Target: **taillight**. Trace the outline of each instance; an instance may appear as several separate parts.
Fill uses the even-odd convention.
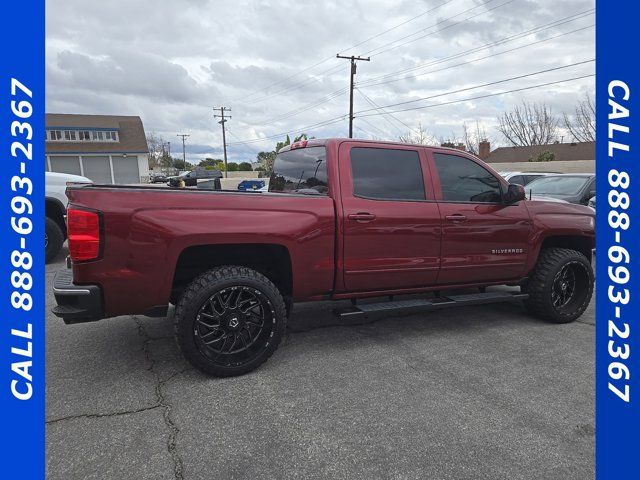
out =
[[[295,142],[292,144],[291,145],[290,149],[292,150],[300,148],[304,148],[307,146],[308,142],[307,140],[303,140],[301,141]]]
[[[92,260],[98,258],[100,250],[100,218],[98,212],[69,208],[67,212],[67,231],[70,256],[73,261],[81,261]]]

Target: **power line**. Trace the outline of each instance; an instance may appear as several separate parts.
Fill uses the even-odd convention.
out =
[[[255,143],[282,137],[292,133],[291,129],[286,131],[271,135],[253,139],[248,139],[241,142],[231,142],[228,144],[229,146],[239,144],[239,143],[248,144]],[[325,121],[310,125],[302,127],[297,129],[297,131],[306,131],[312,128],[318,128],[336,123],[344,120],[347,115],[341,115],[340,117],[336,117]]]
[[[376,135],[357,125],[354,125],[355,128],[368,136],[373,139]]]
[[[473,53],[506,43],[534,33],[538,33],[586,17],[594,13],[595,9],[591,9],[584,12],[551,22],[508,36],[496,41],[485,44],[481,46],[470,49],[425,63],[393,72],[388,73],[374,77],[366,78],[358,84],[360,85],[369,84],[373,81],[387,78],[391,78],[408,72],[422,69]],[[405,77],[409,79],[414,77]],[[548,40],[544,38],[542,41]]]
[[[432,25],[407,36],[388,42],[365,53],[365,55],[378,49],[383,48],[403,39],[414,35],[464,14],[486,5],[496,0],[488,0],[480,5],[468,9],[453,16],[444,19]],[[279,91],[253,100],[248,103],[252,104],[259,103],[274,96],[278,96],[304,87],[316,80],[312,78],[304,81],[301,84],[287,87]],[[468,20],[478,17],[480,13],[468,17],[453,24],[447,26],[435,32],[432,32],[416,39],[415,40],[431,35],[460,24]],[[501,4],[487,10],[487,12],[494,10],[515,1],[516,0],[509,0]],[[318,74],[318,76],[336,72],[336,67],[330,67],[330,68]],[[373,53],[371,57],[387,51],[388,50],[384,50],[384,52]],[[402,45],[396,45],[388,49],[392,49]],[[318,63],[325,63],[328,59]],[[311,67],[304,70],[308,71]],[[242,103],[247,103],[246,100]]]
[[[383,116],[383,119],[393,127],[401,133],[405,133],[400,130],[400,129],[387,118],[388,117],[392,118],[406,127],[411,131],[414,131],[411,127],[396,117],[390,114],[384,110],[380,108],[380,106],[371,99],[362,91],[356,87],[359,94],[363,96],[364,99],[378,111],[380,111]]]
[[[591,59],[567,65],[541,70],[539,71],[482,84],[442,93],[417,99],[363,110],[353,113],[359,117],[365,117],[379,115],[383,114],[378,110],[417,102],[448,95],[499,84],[540,74],[563,69],[583,64],[591,63],[595,59]],[[346,115],[343,115],[297,129],[303,131],[333,124],[343,120]],[[247,144],[259,142],[284,136],[292,132],[290,131],[283,132],[263,137],[232,143],[236,144],[242,143]],[[458,103],[475,99],[486,98],[507,93],[530,89],[526,88],[475,97],[468,99],[456,100],[442,104],[448,104]],[[594,75],[586,75],[555,82],[551,82],[538,85],[530,88],[536,88],[540,86],[552,85],[578,79],[587,78]],[[398,110],[386,111],[387,115],[400,112],[425,108],[430,108],[431,106],[421,106]],[[376,113],[372,113],[375,109]],[[442,105],[438,104],[433,106]]]
[[[249,102],[244,101],[243,103],[250,105],[256,104],[272,98],[280,96],[293,91],[298,90],[317,81],[317,78],[313,77],[306,79],[299,83],[285,87],[282,89],[265,95]],[[338,64],[331,67],[318,73],[315,77],[320,77],[324,75],[329,75],[337,72],[342,69],[342,65]]]
[[[580,76],[549,82],[539,84],[510,90],[461,99],[418,107],[413,107],[401,110],[396,110],[390,113],[397,113],[406,111],[430,108],[441,106],[454,104],[469,101],[494,97],[544,87],[587,78],[595,77],[595,74],[589,74]],[[281,137],[291,132],[284,132],[275,135],[239,142],[233,144],[241,143],[246,144],[258,142],[274,138]],[[324,122],[320,125],[325,126],[336,122],[343,119],[339,118],[326,122]],[[360,116],[363,117],[382,115],[378,111],[377,113],[370,113]],[[314,127],[314,125],[302,128],[301,130],[307,130]]]
[[[414,75],[393,79],[393,78],[378,82],[372,83],[367,83],[366,86],[374,86],[397,82],[398,81],[412,79],[462,66],[474,63],[483,60],[526,48],[534,45],[539,44],[574,33],[592,28],[594,24],[591,25],[560,34],[541,40],[488,55],[444,67]]]
[[[452,2],[454,0],[448,0],[411,18],[386,30],[355,44],[348,48],[340,51],[351,50],[368,42],[398,28],[419,18],[440,8]]]
[[[449,24],[438,30],[420,36],[400,44],[392,45],[394,43],[406,39],[444,23],[447,23],[448,21],[482,7],[486,7],[486,6],[496,0],[489,0],[481,4],[463,11],[451,17],[441,20],[430,26],[400,38],[381,46],[365,52],[371,56],[376,56],[391,50],[441,32],[475,18],[514,2],[516,0],[508,0],[498,5],[492,7],[483,12],[478,13],[467,17],[459,21]]]
[[[240,141],[233,145],[235,146],[236,145],[242,148],[249,156],[253,156],[254,155],[254,151],[250,146],[245,144],[232,130],[227,127],[226,129],[227,133],[228,133],[237,140]]]
[[[245,98],[250,97],[256,93],[267,90],[272,87],[280,84],[286,82],[286,81],[314,68],[325,63],[334,57],[328,57],[324,59],[291,75],[280,80],[272,83],[247,95]]]
[[[422,69],[473,53],[521,38],[532,33],[538,33],[591,15],[596,9],[590,9],[580,13],[559,19],[501,39],[493,42],[429,62],[424,64],[374,77],[357,82],[356,86],[373,86],[416,78],[429,74],[438,72],[477,62],[486,59],[546,42],[594,27],[592,25],[566,32],[550,37],[506,50],[456,64],[410,76],[392,78],[407,72]],[[297,108],[260,122],[263,126],[290,118],[335,99],[347,91],[346,86],[315,100],[305,106]],[[390,80],[376,82],[375,80],[387,78]]]
[[[344,87],[340,89],[330,93],[325,96],[321,99],[317,99],[311,103],[305,106],[296,108],[282,114],[278,116],[267,119],[258,123],[262,126],[268,125],[278,121],[281,121],[293,117],[299,114],[321,105],[341,96],[342,94],[347,93],[348,87]]]
[[[455,0],[447,0],[442,3],[390,28],[357,43],[345,49],[339,51],[351,50],[383,35],[434,11],[450,3]],[[272,87],[283,83],[292,78],[299,76],[299,75],[312,69],[335,58],[330,56],[311,65],[295,73],[252,92],[245,96],[244,100],[259,92],[264,91]],[[237,101],[243,101],[240,97]]]
[[[594,62],[595,58],[574,63],[546,69],[530,73],[507,78],[501,80],[495,81],[451,91],[407,101],[382,106],[378,108],[388,108],[422,101],[446,95],[448,95],[485,87],[503,83],[536,75],[564,69],[580,65]],[[359,115],[376,109],[368,109],[355,112]]]
[[[374,129],[381,133],[383,137],[390,136],[388,132],[383,131],[383,130],[376,126],[366,119],[365,118],[361,118],[360,120]]]
[[[595,74],[588,74],[586,75],[580,76],[556,81],[548,82],[531,86],[514,89],[506,91],[483,95],[445,102],[423,106],[406,108],[407,109],[395,110],[391,113],[395,113],[430,108],[475,100],[482,99],[518,92],[549,86],[592,77],[595,77]],[[380,113],[369,113],[367,114],[361,115],[361,117],[380,115]]]

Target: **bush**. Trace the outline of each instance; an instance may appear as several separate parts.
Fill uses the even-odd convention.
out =
[[[252,167],[250,163],[246,162],[241,162],[238,166],[238,171],[252,171]]]
[[[536,155],[538,156],[533,156],[528,159],[529,162],[547,162],[554,161],[555,159],[555,155],[554,153],[547,150],[546,150]]]

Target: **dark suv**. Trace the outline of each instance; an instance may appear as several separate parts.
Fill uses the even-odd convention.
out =
[[[595,174],[557,174],[555,175],[549,175],[535,180],[527,185],[527,191],[534,197],[547,197],[556,198],[571,203],[587,205],[590,198],[595,196]]]

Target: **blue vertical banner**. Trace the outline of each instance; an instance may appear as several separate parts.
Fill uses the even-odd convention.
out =
[[[597,150],[596,157],[597,188],[596,227],[597,231],[596,362],[596,479],[623,479],[640,478],[640,211],[640,68],[635,51],[638,43],[637,23],[640,18],[640,6],[637,1],[601,1],[597,2],[596,67]]]
[[[44,246],[44,104],[45,61],[44,54],[45,9],[44,0],[4,1],[0,7],[0,42],[2,50],[0,74],[0,162],[0,340],[0,422],[2,433],[0,437],[0,478],[15,479],[45,478],[45,409]]]

